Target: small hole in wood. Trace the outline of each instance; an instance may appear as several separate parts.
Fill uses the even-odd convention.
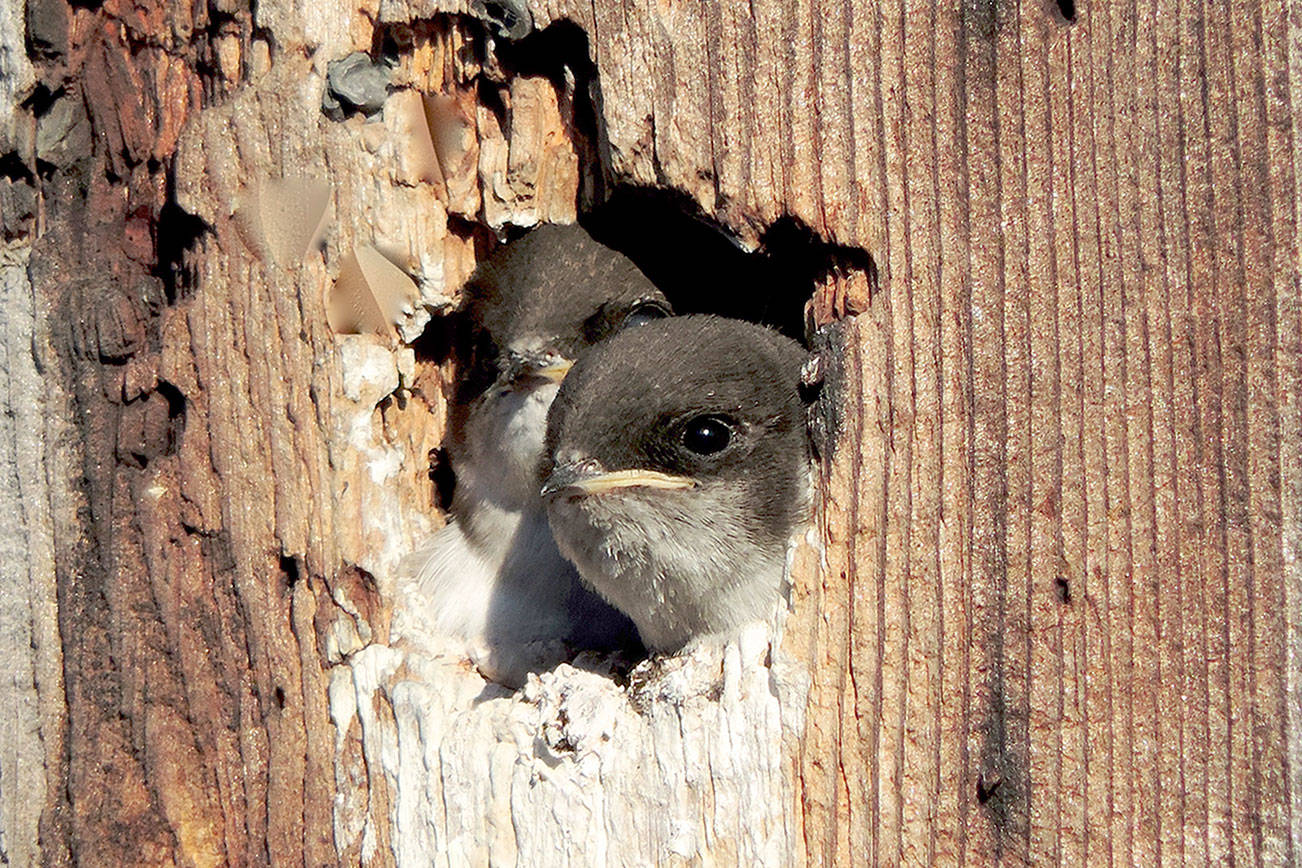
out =
[[[23,183],[30,183],[35,180],[35,176],[29,167],[24,163],[17,152],[9,152],[0,157],[0,178],[4,178],[14,182]]]
[[[509,112],[503,94],[506,89],[485,78],[479,78],[477,85],[477,97],[480,104],[494,115],[500,128],[509,128]]]
[[[43,84],[38,83],[27,98],[23,102],[23,106],[32,112],[34,117],[39,118],[45,115],[66,92],[65,88],[51,88]]]
[[[181,391],[172,383],[165,381],[158,381],[157,392],[166,400],[168,417],[168,425],[166,435],[166,440],[162,454],[167,455],[175,454],[179,447],[181,437],[185,429],[186,421],[187,400]]]
[[[459,316],[454,314],[433,317],[422,332],[410,345],[418,363],[441,365],[451,357],[457,337],[456,333],[459,325]]]
[[[989,802],[994,796],[999,789],[1003,782],[1002,779],[996,776],[989,780],[985,779],[984,775],[979,775],[977,781],[976,795],[979,804],[983,805]]]
[[[446,449],[441,447],[430,451],[428,456],[429,466],[429,477],[434,484],[435,506],[444,513],[450,508],[455,490],[456,478]]]
[[[1077,6],[1075,0],[1045,0],[1051,14],[1061,23],[1069,25],[1075,23],[1077,19]]]
[[[212,229],[205,221],[181,208],[174,200],[174,191],[169,191],[168,200],[160,210],[155,222],[155,260],[154,273],[162,282],[167,302],[171,304],[189,295],[197,284],[198,280],[194,254],[202,237]]]
[[[298,582],[300,578],[300,570],[298,560],[291,556],[283,555],[279,557],[279,568],[282,575],[286,588],[292,589]]]

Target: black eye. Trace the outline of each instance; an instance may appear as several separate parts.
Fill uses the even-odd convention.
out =
[[[702,416],[690,420],[683,430],[682,443],[690,451],[700,455],[708,455],[715,454],[727,448],[733,435],[733,428],[726,419],[716,416]]]
[[[671,310],[664,304],[658,301],[648,300],[634,304],[622,322],[621,327],[625,329],[644,325],[652,321],[672,316]]]

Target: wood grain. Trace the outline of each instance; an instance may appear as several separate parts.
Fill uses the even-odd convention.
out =
[[[311,0],[206,5],[29,0],[25,40],[0,36],[3,256],[6,417],[37,401],[45,428],[0,423],[0,499],[22,539],[0,581],[26,601],[0,623],[2,646],[19,661],[4,695],[28,740],[0,742],[0,775],[42,794],[40,806],[0,799],[0,836],[11,861],[184,864],[472,862],[930,864],[1294,864],[1302,857],[1302,21],[1288,0],[1079,2],[1070,23],[1050,0],[815,0],[689,3],[549,0],[531,5],[537,27],[583,35],[494,52],[464,4],[397,0],[361,7]],[[354,245],[391,248],[422,290],[421,311],[399,328],[407,343],[448,303],[497,228],[568,219],[620,183],[675,191],[750,247],[782,218],[863,256],[831,262],[815,298],[844,433],[821,467],[815,544],[798,552],[793,611],[781,646],[684,661],[677,692],[639,696],[590,671],[562,670],[515,698],[494,694],[465,666],[413,652],[394,565],[440,522],[427,462],[445,427],[448,368],[431,348],[328,333],[321,295]],[[467,135],[432,184],[411,169],[395,119],[328,121],[319,107],[328,62],[354,51],[391,50],[395,89],[444,94]],[[332,186],[331,230],[299,267],[261,261],[232,220],[242,193],[268,178],[307,173]]]
[[[1298,183],[1299,30],[1284,4],[1082,3],[1070,25],[1051,3],[812,3],[720,13],[638,4],[618,17],[597,3],[592,31],[617,173],[672,183],[745,237],[778,213],[793,213],[826,237],[870,251],[881,269],[884,291],[846,337],[855,446],[828,475],[823,529],[831,550],[816,598],[824,612],[804,757],[806,842],[829,863],[867,852],[883,862],[1022,860],[1286,864],[1299,858],[1298,618],[1299,354]],[[638,44],[658,88],[617,68],[623,43]],[[711,121],[692,144],[661,130],[701,129],[694,117]],[[631,118],[650,115],[639,136]]]
[[[985,19],[975,9],[881,12],[881,73],[853,83],[893,90],[898,114],[884,112],[888,205],[881,214],[883,294],[856,324],[859,377],[845,400],[858,419],[858,456],[828,487],[831,544],[845,548],[855,579],[823,578],[823,605],[866,611],[847,650],[833,631],[825,639],[832,671],[815,670],[845,704],[813,704],[810,724],[839,715],[841,768],[852,782],[839,802],[805,795],[806,819],[827,863],[867,851],[884,863],[1005,861],[1289,864],[1296,858],[1296,711],[1296,685],[1284,644],[1299,616],[1291,510],[1296,508],[1298,273],[1290,108],[1283,99],[1284,58],[1259,56],[1258,35],[1283,31],[1278,8],[1238,8],[1235,13],[1084,7],[1075,26],[1056,25],[1039,6],[1000,7]],[[926,57],[941,44],[956,47],[958,81],[944,68],[894,76],[902,57]],[[806,788],[827,789],[822,757],[806,766]],[[946,178],[932,153],[959,155]]]

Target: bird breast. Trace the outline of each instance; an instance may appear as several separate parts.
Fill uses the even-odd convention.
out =
[[[632,489],[580,497],[556,497],[549,506],[549,516],[559,549],[574,562],[585,579],[607,600],[632,618],[646,644],[657,651],[675,651],[693,636],[725,631],[751,620],[767,617],[784,576],[785,551],[763,544],[750,529],[719,517],[738,514],[737,493],[726,486],[706,485],[687,491]]]
[[[539,510],[539,466],[542,456],[548,410],[558,390],[557,384],[543,383],[508,387],[494,387],[475,399],[468,412],[462,455],[453,455],[453,467],[458,476],[458,486],[466,484],[505,507]]]

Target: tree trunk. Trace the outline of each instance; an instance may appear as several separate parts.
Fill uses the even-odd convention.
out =
[[[1302,20],[1283,0],[1223,4],[1022,2],[532,3],[533,35],[513,42],[497,33],[517,3],[232,2],[0,0],[0,386],[0,580],[5,726],[0,727],[0,857],[14,864],[541,864],[1298,863],[1302,850]],[[789,325],[805,300],[826,377],[815,427],[822,445],[814,530],[794,549],[791,611],[778,638],[753,632],[617,676],[603,660],[578,659],[510,694],[486,683],[409,608],[398,562],[442,522],[434,473],[455,377],[445,326],[463,280],[505,227],[567,221],[597,208],[594,226],[694,304]],[[336,335],[325,302],[351,254],[371,244],[413,277],[419,301],[390,334]],[[390,81],[382,112],[337,99],[358,83],[330,65],[358,50]],[[724,228],[741,247],[679,247],[704,221]],[[316,190],[330,191],[322,245],[311,244]]]

